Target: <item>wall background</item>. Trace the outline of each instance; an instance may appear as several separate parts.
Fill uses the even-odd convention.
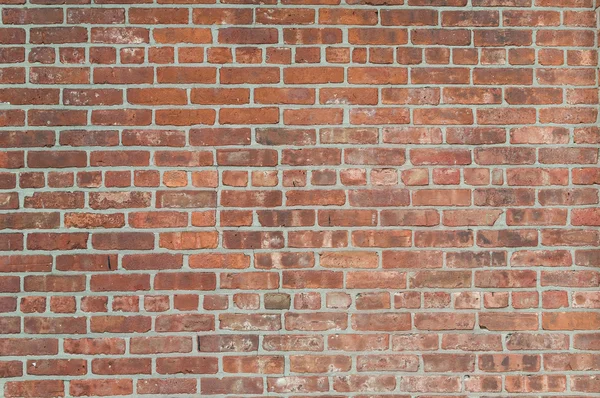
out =
[[[0,389],[6,397],[146,395],[317,397],[409,397],[594,396],[600,393],[600,251],[598,87],[598,21],[593,0],[345,0],[224,1],[214,5],[210,0],[104,1],[1,0],[0,63]]]

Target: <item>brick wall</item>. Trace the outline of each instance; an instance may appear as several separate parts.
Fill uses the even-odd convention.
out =
[[[593,0],[344,0],[221,0],[139,0],[0,0],[0,386],[5,397],[154,396],[387,397],[590,397],[600,395],[600,244],[597,14]]]

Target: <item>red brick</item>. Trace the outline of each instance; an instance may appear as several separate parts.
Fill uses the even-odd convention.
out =
[[[468,46],[471,42],[471,32],[467,30],[457,29],[450,30],[442,29],[416,29],[412,31],[411,39],[413,44],[420,45],[433,45],[456,46]]]
[[[413,9],[387,9],[381,10],[381,19],[382,25],[403,26],[418,26],[437,25],[438,19],[438,13],[432,9],[420,9],[417,8]]]
[[[70,394],[77,397],[82,396],[96,395],[100,396],[121,395],[128,395],[133,393],[133,381],[130,379],[94,379],[90,380],[75,380],[71,382],[69,390]]]
[[[218,43],[229,44],[270,44],[277,43],[277,30],[273,28],[224,28],[219,29],[218,38]]]
[[[157,9],[146,1],[102,0],[99,6],[80,6],[88,0],[48,1],[4,0],[0,33],[0,101],[8,106],[0,114],[0,243],[0,309],[1,317],[0,368],[5,396],[262,395],[389,397],[452,397],[478,395],[592,395],[599,392],[598,335],[600,236],[597,106],[596,4],[591,0],[383,0],[315,0],[226,0],[219,6],[181,0],[163,0]]]
[[[526,330],[538,330],[538,315],[534,313],[514,313],[510,314],[499,312],[480,313],[479,320],[480,329],[482,328],[494,331],[501,330],[519,331]]]
[[[411,83],[418,84],[467,84],[470,80],[470,73],[469,69],[463,68],[415,68],[411,70]]]
[[[148,379],[138,380],[136,386],[138,394],[176,394],[197,393],[197,381],[193,379],[181,378],[175,379]]]
[[[60,317],[56,318],[40,317],[26,317],[24,320],[24,333],[41,334],[85,334],[87,330],[86,321],[86,317]]]
[[[322,24],[332,24],[367,25],[373,25],[377,23],[378,17],[376,10],[362,9],[357,10],[351,9],[336,8],[332,9],[326,9],[320,10],[318,22]]]
[[[35,397],[48,396],[63,397],[65,389],[64,381],[60,380],[32,380],[30,381],[8,381],[5,386],[4,391],[6,397]]]
[[[156,319],[156,331],[161,332],[189,332],[210,331],[215,329],[215,321],[213,315],[195,314],[176,314],[174,315],[159,315]]]
[[[285,326],[287,330],[300,330],[304,331],[311,330],[315,331],[334,330],[344,330],[347,326],[347,318],[345,314],[337,313],[314,313],[310,314],[294,313],[288,313],[285,317]]]
[[[532,44],[532,33],[530,30],[510,29],[504,29],[500,30],[478,30],[474,31],[474,44],[478,47],[490,47],[513,46],[528,46]]]
[[[415,315],[415,325],[417,329],[424,330],[472,330],[475,324],[475,320],[473,316],[469,314],[432,314],[423,313]]]
[[[252,10],[248,9],[224,8],[198,8],[192,10],[192,20],[194,24],[205,25],[210,25],[215,24],[219,25],[224,24],[250,24],[252,21]]]
[[[168,358],[161,358],[157,359],[157,372],[160,374],[212,374],[217,373],[218,365],[218,359],[213,357],[172,357]]]
[[[348,70],[348,82],[352,84],[406,84],[408,81],[408,72],[406,68],[380,67],[350,67]]]
[[[452,26],[469,27],[473,26],[482,27],[491,27],[499,25],[499,13],[495,11],[444,11],[441,13],[442,21],[442,26]]]
[[[359,29],[349,29],[348,34],[348,40],[350,44],[365,45],[400,45],[408,43],[408,34],[407,30],[399,29],[377,28],[361,28]]]
[[[73,376],[78,375],[83,375],[87,373],[87,363],[85,360],[77,359],[67,359],[63,360],[59,359],[51,360],[53,359],[42,359],[34,361],[28,359],[27,364],[27,373],[33,375],[69,375]]]

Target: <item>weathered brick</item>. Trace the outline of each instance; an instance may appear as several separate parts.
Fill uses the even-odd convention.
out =
[[[591,0],[350,0],[263,0],[227,0],[218,5],[178,0],[163,0],[158,8],[139,1],[104,0],[92,8],[86,1],[4,0],[0,33],[0,103],[0,219],[0,313],[2,394],[7,397],[181,395],[391,396],[592,395],[599,392],[598,330],[600,245],[597,95],[596,4]]]

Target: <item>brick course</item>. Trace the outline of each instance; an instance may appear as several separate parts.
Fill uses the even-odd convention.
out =
[[[598,0],[157,0],[0,0],[0,395],[7,397],[153,396],[388,397],[591,397],[600,394],[600,248],[598,86]]]

